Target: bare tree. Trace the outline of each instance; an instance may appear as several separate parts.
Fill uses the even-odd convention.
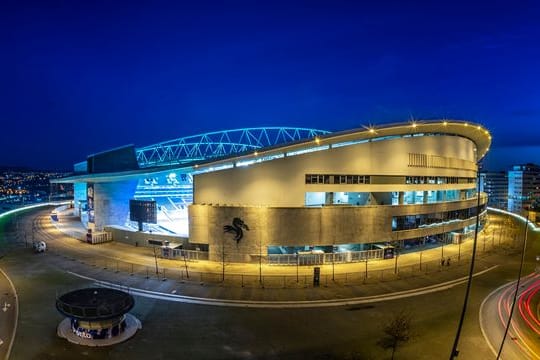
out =
[[[410,340],[411,336],[411,315],[404,310],[394,313],[391,319],[383,326],[384,337],[378,342],[383,348],[392,350],[391,359],[393,360],[396,350],[400,343],[406,342]]]

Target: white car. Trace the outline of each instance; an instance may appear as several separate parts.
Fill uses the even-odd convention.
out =
[[[45,242],[43,241],[37,241],[33,243],[33,248],[36,253],[41,253],[46,251],[47,250],[47,246]]]

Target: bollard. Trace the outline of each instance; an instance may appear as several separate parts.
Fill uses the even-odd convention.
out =
[[[320,267],[314,267],[313,278],[313,286],[315,287],[319,287],[320,283]]]
[[[133,276],[134,273],[133,268],[133,263],[131,263],[131,271],[130,275]]]

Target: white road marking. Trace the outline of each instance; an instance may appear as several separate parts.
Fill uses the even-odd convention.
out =
[[[408,297],[417,296],[449,289],[467,282],[468,276],[442,283],[415,289],[402,291],[386,294],[362,297],[344,299],[301,301],[260,301],[215,299],[164,293],[141,289],[133,288],[104,281],[99,280],[72,272],[67,272],[77,277],[91,281],[100,286],[122,290],[138,296],[168,301],[180,302],[193,304],[217,306],[242,307],[259,308],[306,308],[327,307],[346,306],[393,300]],[[498,267],[498,264],[489,268],[474,274],[474,277],[481,275]]]
[[[2,308],[3,312],[6,312],[9,308],[9,307],[12,305],[6,302],[4,302],[4,306]]]

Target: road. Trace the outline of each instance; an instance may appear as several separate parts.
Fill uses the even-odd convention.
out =
[[[399,348],[397,356],[402,359],[448,359],[462,303],[464,288],[463,284],[413,297],[401,297],[389,301],[316,308],[257,308],[250,306],[203,306],[196,303],[165,301],[137,293],[133,314],[143,321],[143,328],[134,339],[109,349],[90,349],[78,347],[56,337],[54,330],[61,317],[54,309],[54,301],[58,293],[83,286],[95,285],[95,281],[77,278],[67,271],[75,267],[85,267],[90,276],[113,280],[120,277],[139,289],[155,289],[180,295],[187,284],[173,279],[163,281],[116,271],[113,265],[106,269],[81,260],[90,257],[128,258],[128,261],[152,263],[153,258],[143,253],[146,249],[129,247],[133,254],[122,252],[123,246],[87,246],[57,233],[46,216],[28,217],[21,220],[21,229],[31,237],[32,232],[40,239],[45,236],[52,249],[49,253],[36,255],[24,247],[24,242],[1,262],[17,286],[21,309],[32,309],[20,313],[19,328],[13,350],[13,359],[42,358],[71,359],[77,357],[92,359],[157,358],[221,359],[296,359],[300,358],[321,359],[387,359],[388,352],[377,343],[383,334],[381,328],[397,310],[403,309],[410,313],[413,319],[415,338]],[[466,318],[459,348],[462,359],[489,359],[492,355],[480,331],[477,314],[483,298],[493,289],[510,280],[517,264],[507,252],[490,256],[492,265],[502,263],[499,267],[475,278],[469,309],[470,316]],[[297,289],[233,288],[196,284],[200,293],[233,292],[244,298],[254,298],[260,294],[265,294],[264,298],[282,299],[286,295],[293,293],[301,294],[303,299],[310,300],[317,294],[328,295],[328,299],[345,298],[354,292],[360,295],[375,285],[347,286],[335,285],[331,288],[302,287]],[[377,285],[387,292],[409,288],[422,280],[415,277],[396,281],[382,282]],[[427,274],[423,278],[444,278],[455,266],[453,262],[450,268]],[[38,312],[33,309],[51,309]],[[62,252],[70,255],[63,258]]]
[[[8,359],[15,334],[17,326],[18,314],[18,306],[17,297],[12,283],[5,273],[0,268],[0,359]]]
[[[501,359],[540,359],[540,344],[538,340],[540,333],[540,321],[538,317],[538,311],[540,303],[540,274],[533,273],[521,280],[516,302],[512,316],[512,320],[505,341],[501,355]],[[512,303],[515,295],[516,282],[512,282],[495,289],[484,301],[480,310],[480,324],[483,334],[495,355],[499,352],[500,346],[512,307]]]

